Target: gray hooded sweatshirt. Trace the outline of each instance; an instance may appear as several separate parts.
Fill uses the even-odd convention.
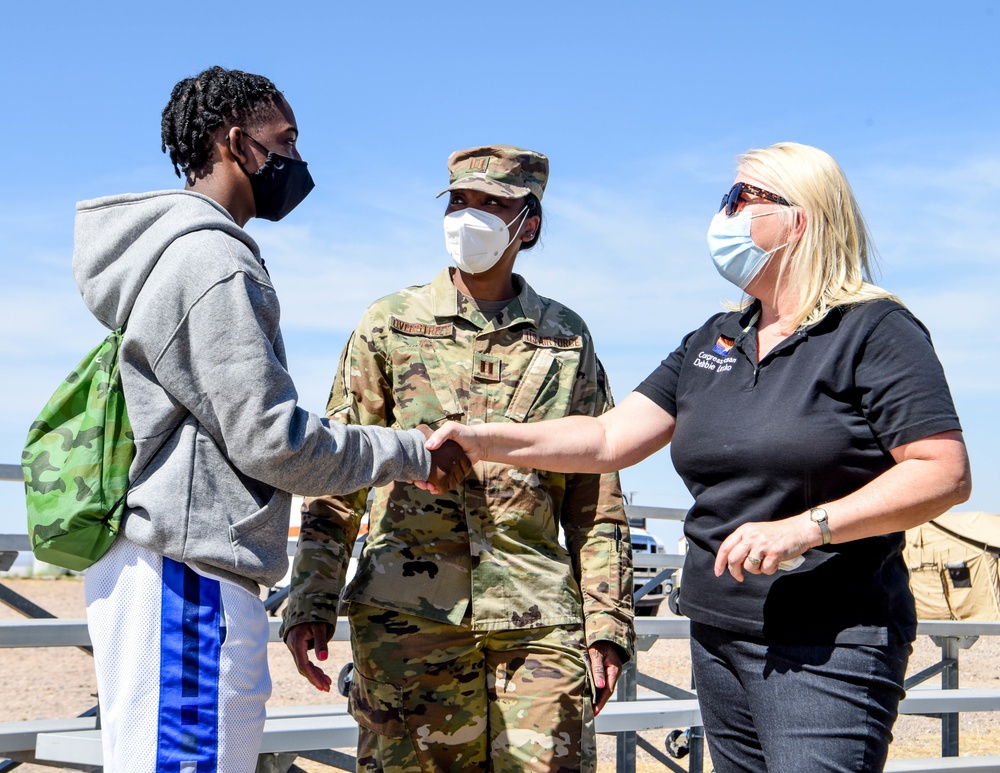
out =
[[[125,537],[155,552],[258,592],[258,584],[271,587],[285,572],[291,491],[305,495],[343,494],[396,480],[426,480],[431,468],[421,432],[335,424],[297,407],[297,393],[288,373],[279,325],[279,303],[254,241],[215,200],[186,190],[123,195],[81,202],[77,207],[73,272],[87,306],[109,330],[127,325],[121,352],[122,381],[137,448],[124,522]]]

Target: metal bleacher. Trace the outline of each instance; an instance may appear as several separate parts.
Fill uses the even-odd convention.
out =
[[[643,653],[661,639],[687,639],[688,620],[677,617],[641,617],[636,619],[637,658],[624,669],[615,698],[595,720],[598,732],[617,736],[615,769],[620,773],[634,773],[637,749],[643,749],[670,770],[699,773],[705,765],[703,736],[695,692],[663,682],[642,670]],[[939,717],[941,722],[942,757],[891,761],[885,770],[891,773],[918,773],[922,771],[1000,771],[1000,756],[959,757],[959,715],[966,711],[1000,711],[1000,689],[959,689],[959,652],[973,645],[979,637],[1000,635],[1000,622],[921,621],[917,633],[931,637],[941,651],[940,661],[907,679],[907,694],[900,707],[901,714]],[[0,723],[0,759],[0,773],[29,762],[80,770],[99,770],[102,763],[99,723],[94,708],[82,716]],[[265,725],[262,754],[292,753],[339,769],[354,770],[354,758],[349,752],[357,740],[357,727],[342,704],[270,708]],[[0,601],[25,616],[20,620],[0,620],[0,649],[27,647],[75,647],[91,651],[85,619],[58,619],[4,585],[0,576]],[[682,727],[689,736],[687,768],[683,768],[640,736],[644,730]],[[652,554],[635,558],[659,571],[645,586],[647,590],[665,581],[681,563],[681,555]],[[0,535],[0,572],[8,569],[18,553],[29,551],[27,535]],[[685,512],[677,509],[628,506],[629,518],[681,520]],[[0,480],[21,481],[21,468],[15,465],[0,465]],[[344,618],[336,628],[335,640],[349,639],[349,626]],[[278,619],[271,619],[271,641],[277,641]],[[940,687],[929,687],[927,681],[939,675]]]

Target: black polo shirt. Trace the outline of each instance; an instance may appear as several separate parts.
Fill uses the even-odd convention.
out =
[[[890,630],[910,641],[915,637],[916,619],[906,566],[901,557],[904,535],[896,533],[808,550],[802,567],[770,576],[747,574],[740,584],[727,572],[716,579],[712,567],[721,542],[743,522],[777,520],[798,514],[856,491],[895,464],[888,450],[944,431],[961,429],[947,383],[926,328],[901,305],[888,299],[835,308],[821,321],[788,337],[758,364],[756,331],[750,324],[759,304],[743,312],[718,314],[693,333],[636,389],[677,419],[671,449],[673,463],[695,500],[684,525],[689,549],[682,578],[681,609],[691,620],[779,642],[885,644]]]

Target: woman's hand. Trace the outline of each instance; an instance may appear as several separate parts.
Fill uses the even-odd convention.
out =
[[[855,492],[836,501],[823,503],[834,542],[845,542],[907,530],[929,520],[968,499],[971,489],[969,462],[961,431],[942,432],[889,450],[896,464]],[[721,576],[727,569],[737,581],[742,581],[745,573],[774,575],[782,562],[800,555],[811,547],[822,544],[822,533],[805,512],[779,521],[744,523],[724,540],[717,555],[714,569],[716,576]]]
[[[602,473],[616,471],[640,461],[667,444],[671,439],[675,424],[675,418],[644,395],[634,392],[614,408],[599,416],[573,415],[551,420],[524,423],[499,421],[470,426],[448,421],[435,432],[425,446],[433,451],[449,440],[460,445],[473,463],[483,460],[566,473]]]
[[[483,448],[484,444],[483,439],[475,426],[470,426],[452,421],[447,421],[432,434],[425,445],[428,450],[433,451],[440,449],[447,441],[452,441],[462,448],[472,465],[484,458]]]
[[[434,494],[442,494],[456,488],[467,476],[472,468],[472,462],[457,443],[447,440],[443,441],[430,449],[430,440],[434,438],[428,425],[422,424],[417,427],[428,440],[427,447],[431,452],[432,462],[430,475],[427,481],[414,481],[417,487],[429,491]]]
[[[329,692],[332,682],[331,678],[309,659],[308,650],[312,647],[315,651],[317,660],[324,661],[328,658],[328,643],[334,632],[334,626],[325,622],[310,622],[296,625],[289,629],[285,638],[286,645],[290,651],[298,671],[318,690]]]
[[[724,540],[717,555],[714,570],[718,578],[728,569],[733,578],[740,582],[744,580],[744,573],[773,575],[779,568],[780,563],[799,556],[811,547],[822,544],[822,534],[816,524],[805,513],[773,522],[751,522],[742,525]]]
[[[594,715],[598,715],[614,692],[622,667],[622,659],[618,646],[608,641],[597,641],[588,648],[591,670],[595,685],[598,690],[597,699],[594,705]]]

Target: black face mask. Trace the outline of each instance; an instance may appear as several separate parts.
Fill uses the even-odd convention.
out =
[[[278,222],[303,201],[315,185],[305,162],[271,152],[263,144],[244,132],[245,136],[268,152],[265,163],[255,172],[251,174],[240,164],[241,168],[248,177],[251,185],[256,211],[256,217]]]

